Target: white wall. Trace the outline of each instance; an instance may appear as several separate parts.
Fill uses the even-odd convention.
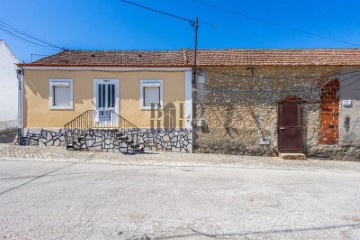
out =
[[[0,40],[0,131],[5,129],[17,127],[18,103],[18,83],[16,70],[18,66],[14,65],[19,62],[3,40]]]
[[[340,143],[344,145],[355,145],[360,146],[360,68],[343,67],[339,78],[340,82],[340,115],[339,119],[340,127]],[[343,100],[352,100],[352,106],[347,108],[343,106]]]

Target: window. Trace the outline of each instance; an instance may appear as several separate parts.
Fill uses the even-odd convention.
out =
[[[73,109],[73,87],[72,80],[70,79],[50,79],[49,82],[49,103],[50,109]]]
[[[103,110],[112,110],[116,112],[120,111],[119,110],[119,80],[117,79],[94,79],[93,84],[93,101],[96,105],[94,106],[96,110],[102,109]]]
[[[157,108],[162,108],[163,104],[163,88],[162,84],[163,84],[162,80],[141,80],[140,87],[140,108],[143,109],[151,109],[153,105]]]

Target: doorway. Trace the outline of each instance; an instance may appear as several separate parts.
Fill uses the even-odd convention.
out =
[[[296,102],[284,102],[278,104],[278,148],[280,152],[303,152],[303,104]]]
[[[116,125],[118,121],[118,117],[114,117],[119,113],[119,87],[118,80],[110,79],[95,79],[94,82],[94,107],[95,111],[94,122],[101,127],[102,126],[109,126]]]

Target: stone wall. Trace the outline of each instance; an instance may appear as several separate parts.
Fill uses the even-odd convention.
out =
[[[116,129],[112,130],[90,129],[39,129],[25,128],[20,131],[20,145],[60,146],[66,146],[67,143],[75,141],[73,145],[74,149],[79,150],[117,151],[121,151],[121,148],[126,148],[126,143],[116,138],[116,133],[121,132],[142,146],[149,150],[159,150],[185,152],[192,152],[192,131],[187,129],[135,129]]]
[[[290,96],[300,99],[304,102],[304,111],[303,140],[305,153],[318,157],[323,148],[326,153],[326,146],[321,146],[319,142],[320,135],[321,91],[322,86],[339,75],[341,67],[291,66],[282,67],[276,66],[268,66],[266,67],[202,67],[200,71],[201,81],[197,82],[197,92],[194,92],[193,100],[196,105],[196,114],[194,122],[196,129],[194,133],[194,149],[198,152],[226,153],[260,155],[277,155],[277,108],[278,102],[283,101]]]

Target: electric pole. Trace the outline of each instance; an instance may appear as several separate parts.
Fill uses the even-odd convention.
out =
[[[195,22],[193,22],[193,26],[195,31],[194,44],[194,64],[193,69],[194,67],[193,80],[193,84],[196,84],[197,70],[197,51],[198,35],[198,18],[197,16]]]

